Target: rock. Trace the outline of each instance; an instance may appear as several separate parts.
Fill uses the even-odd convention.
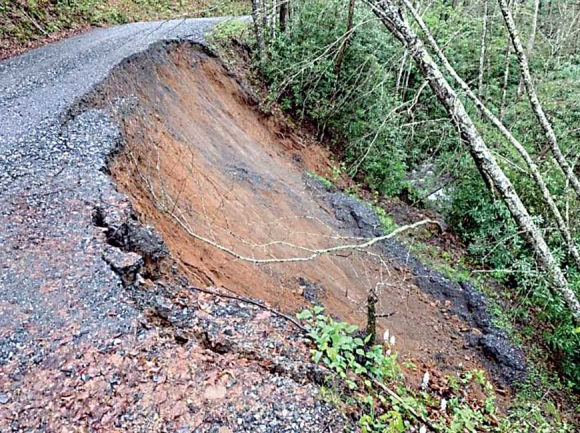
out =
[[[161,272],[161,267],[164,260],[169,256],[169,252],[160,234],[153,228],[149,226],[143,226],[137,221],[132,219],[128,219],[120,225],[112,225],[108,227],[107,234],[107,241],[112,245],[126,252],[131,252],[139,254],[144,259],[144,267],[143,276],[154,280],[158,278]]]
[[[143,258],[140,255],[133,252],[126,253],[115,247],[111,247],[104,249],[103,258],[111,267],[115,273],[119,275],[124,286],[131,286],[137,281],[137,277],[141,270],[144,264]]]
[[[167,320],[172,314],[174,309],[174,305],[171,300],[163,296],[159,295],[154,297],[154,304],[157,314],[161,317]]]
[[[322,305],[321,299],[323,299],[326,295],[326,291],[324,287],[320,284],[312,283],[301,277],[298,280],[299,286],[299,290],[306,300],[310,303],[314,305]]]
[[[490,356],[503,366],[506,370],[508,369],[512,371],[506,371],[504,375],[509,376],[516,375],[511,380],[518,379],[526,369],[525,358],[523,352],[519,349],[514,347],[506,336],[502,335],[498,333],[484,335],[480,338],[479,342],[485,354]]]
[[[222,399],[226,397],[227,391],[225,387],[220,385],[216,385],[214,386],[208,386],[205,391],[204,394],[204,398],[211,400]]]
[[[142,225],[138,222],[130,219],[126,221],[118,227],[110,226],[107,233],[107,238],[110,244],[118,247],[125,251],[135,252],[143,256],[146,261],[150,261],[157,262],[169,256],[169,252],[160,234],[152,227]]]
[[[10,400],[10,396],[4,393],[0,393],[0,404],[5,404],[9,402]]]
[[[336,218],[351,227],[357,227],[358,231],[357,235],[365,237],[372,237],[381,236],[383,232],[380,221],[376,213],[370,206],[359,200],[342,193],[335,193],[330,195],[330,202],[333,208]]]

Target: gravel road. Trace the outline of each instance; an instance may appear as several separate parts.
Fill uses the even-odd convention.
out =
[[[123,284],[109,261],[112,255],[120,262],[134,258],[107,244],[107,235],[95,216],[95,208],[112,207],[120,214],[129,215],[127,199],[116,192],[106,169],[107,158],[120,142],[120,131],[105,112],[93,109],[71,117],[70,111],[123,61],[169,39],[205,44],[204,35],[224,18],[138,23],[96,30],[0,62],[0,431],[171,431],[233,431],[268,431],[276,423],[276,431],[319,431],[327,424],[343,424],[341,415],[315,398],[317,387],[263,370],[270,354],[256,355],[261,349],[269,327],[277,324],[260,318],[261,331],[244,316],[239,338],[260,361],[231,364],[238,354],[215,352],[193,338],[180,336],[178,345],[171,329],[154,326],[144,316],[144,308],[157,309],[156,305],[143,306]],[[189,293],[179,311],[188,311],[194,321],[185,325],[184,333],[211,327],[214,333],[229,325],[225,337],[233,341],[238,338],[230,325],[250,310],[241,309],[200,322],[197,309],[202,301]],[[216,302],[212,312],[231,307],[230,303],[207,299],[204,304]],[[218,373],[225,368],[237,380],[228,382]],[[145,302],[158,298],[150,294],[143,295]],[[297,361],[308,358],[306,347]],[[213,401],[218,398],[225,408]]]
[[[131,213],[128,199],[117,192],[107,172],[107,159],[120,143],[122,133],[106,112],[99,109],[75,110],[82,99],[104,81],[117,65],[161,42],[175,40],[205,44],[204,35],[224,18],[138,23],[98,30],[37,49],[0,63],[0,431],[207,431],[278,431],[291,432],[356,430],[336,408],[318,398],[306,344],[284,321],[275,320],[258,308],[196,294],[168,290],[164,284],[153,283],[145,290],[124,287],[116,269],[137,256],[112,247],[108,232]],[[321,192],[330,202],[338,220],[365,229],[365,219],[376,225],[360,203],[352,203],[346,196]],[[429,291],[439,276],[415,265],[414,276],[426,280],[424,291],[437,296],[452,285],[446,282]],[[390,247],[391,254],[401,250],[408,259],[408,251]]]
[[[89,335],[96,324],[99,328],[104,321],[121,330],[135,313],[118,301],[123,295],[116,276],[102,259],[102,247],[92,223],[93,208],[104,200],[113,199],[115,192],[108,177],[103,174],[105,159],[115,144],[118,134],[117,128],[100,112],[88,112],[68,122],[66,116],[67,110],[105,78],[121,61],[160,41],[176,39],[204,42],[204,36],[220,19],[194,19],[173,21],[138,23],[98,30],[43,47],[0,63],[0,330],[0,365],[4,364],[22,352],[26,352],[32,336],[37,340],[60,328],[66,328],[78,335]],[[41,351],[34,354],[38,362],[44,356]]]

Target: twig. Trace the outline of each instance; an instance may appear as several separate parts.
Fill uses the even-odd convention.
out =
[[[216,296],[234,300],[250,304],[257,306],[274,314],[290,322],[298,328],[304,333],[307,333],[307,330],[295,319],[272,308],[262,304],[258,302],[248,298],[235,295],[231,295],[222,293],[208,289],[205,289],[193,286],[189,286],[188,288],[194,290]]]
[[[380,314],[377,314],[376,317],[379,318],[387,318],[392,316],[396,314],[398,312],[394,311],[392,312]]]
[[[424,424],[432,431],[437,432],[441,430],[435,426],[431,422],[420,415],[401,398],[400,396],[385,385],[377,380],[373,376],[367,375],[373,384],[379,387],[393,398],[403,405],[406,410],[416,419],[420,422]]]
[[[38,22],[21,7],[19,7],[19,8],[23,14],[43,35],[47,36],[49,33],[40,26]]]

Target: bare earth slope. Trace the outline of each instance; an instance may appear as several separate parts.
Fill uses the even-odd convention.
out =
[[[188,293],[181,296],[180,318],[190,332],[195,326],[204,330],[205,340],[180,347],[171,331],[150,325],[134,297],[122,288],[120,279],[104,256],[111,251],[102,228],[94,225],[95,209],[104,202],[113,202],[122,207],[125,200],[116,191],[110,178],[103,173],[107,156],[118,145],[119,129],[105,112],[93,111],[71,118],[66,113],[82,97],[103,80],[118,63],[162,40],[179,38],[203,43],[203,36],[218,20],[182,20],[173,22],[142,23],[91,32],[0,63],[0,431],[62,431],[73,427],[105,431],[155,431],[199,428],[201,432],[229,424],[240,430],[260,431],[259,425],[288,425],[288,431],[317,431],[329,423],[345,424],[341,416],[314,399],[315,388],[288,375],[269,374],[270,363],[254,352],[252,345],[275,347],[276,329],[287,326],[262,315],[253,320],[262,310]],[[216,353],[211,342],[227,324],[228,334],[242,341],[245,348],[237,350],[253,361],[238,361],[231,369],[233,355]],[[157,307],[168,318],[173,305],[161,292],[147,296],[154,314]],[[301,358],[299,346],[292,350]],[[120,261],[135,258],[121,255]],[[188,341],[188,337],[182,334],[179,341]],[[119,256],[119,249],[108,255]]]
[[[0,430],[39,429],[54,431],[70,426],[106,431],[312,431],[354,429],[338,410],[317,398],[320,370],[308,362],[309,353],[290,323],[258,307],[196,291],[192,286],[213,288],[263,300],[288,314],[321,302],[333,316],[362,325],[368,287],[379,288],[381,313],[394,313],[379,324],[395,333],[402,358],[432,371],[434,377],[471,368],[489,368],[500,384],[524,371],[521,360],[483,314],[484,304],[471,289],[451,282],[420,265],[403,247],[393,242],[371,251],[352,251],[303,262],[257,264],[240,258],[267,260],[308,256],[311,250],[360,242],[361,238],[381,234],[377,216],[361,202],[321,185],[305,173],[329,171],[328,153],[260,113],[244,90],[219,61],[197,45],[216,20],[190,20],[174,22],[137,24],[98,31],[39,49],[0,65]],[[411,386],[418,386],[420,378],[409,375]],[[163,43],[176,38],[182,43]]]

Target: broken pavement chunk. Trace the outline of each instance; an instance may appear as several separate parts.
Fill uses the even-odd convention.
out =
[[[110,247],[105,249],[103,254],[103,258],[120,277],[124,286],[129,286],[135,283],[137,276],[140,272],[144,264],[144,260],[139,254],[131,252],[126,253],[115,247]]]

